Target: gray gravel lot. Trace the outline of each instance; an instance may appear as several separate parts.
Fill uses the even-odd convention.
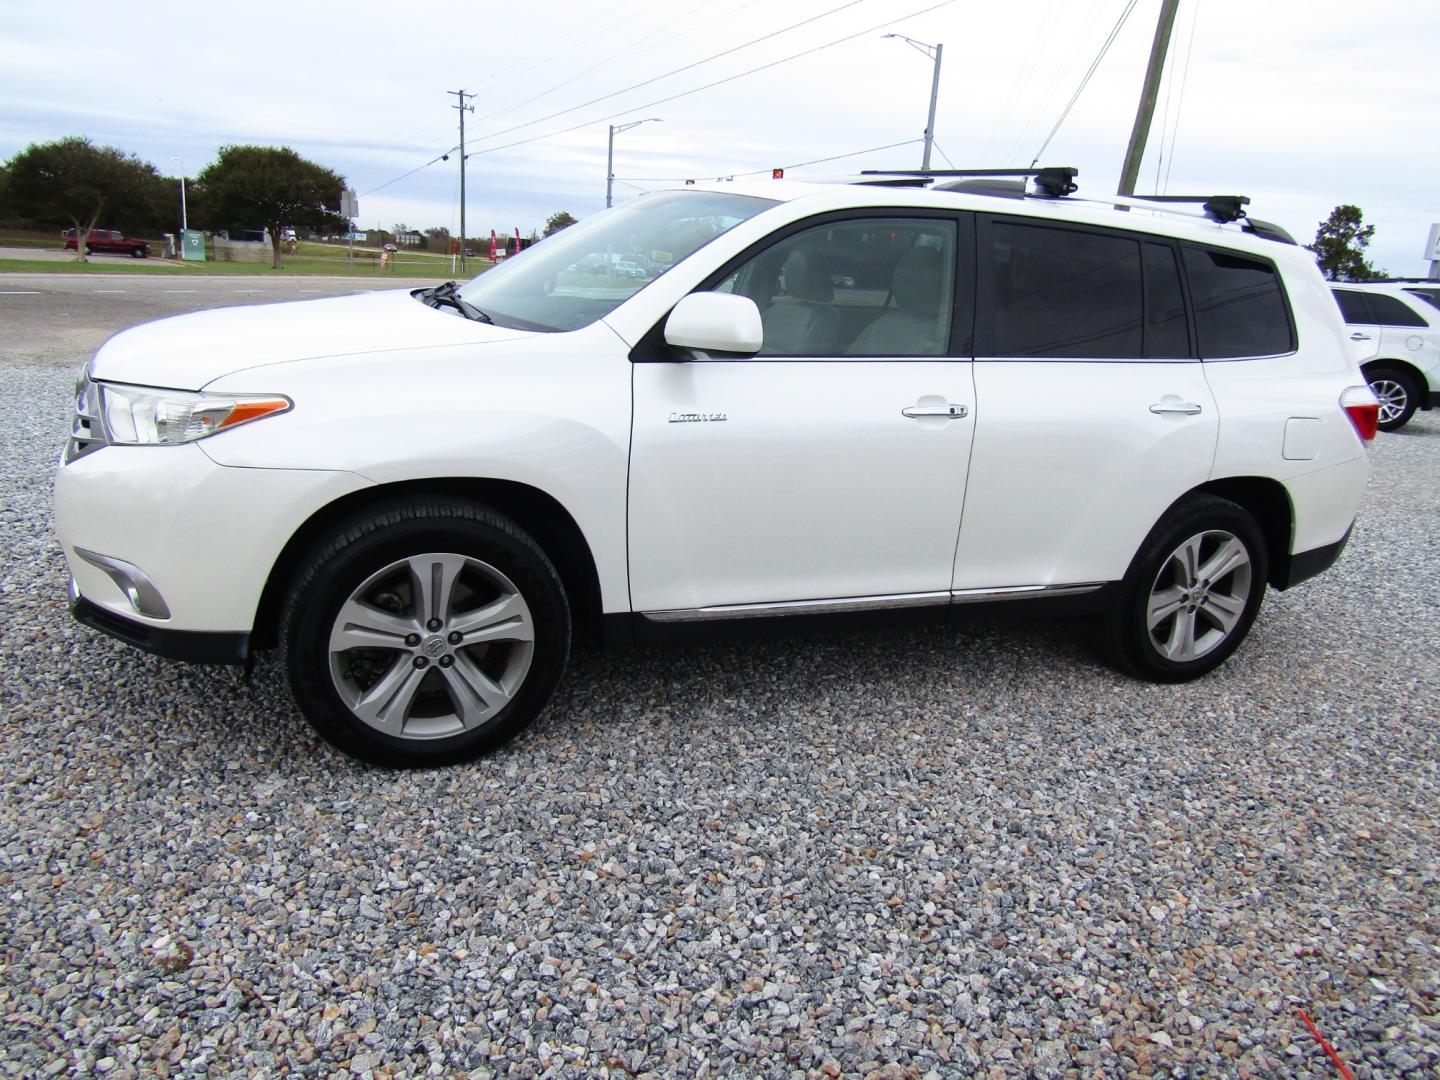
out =
[[[578,656],[546,718],[514,746],[476,765],[401,775],[362,766],[317,743],[289,700],[276,664],[264,662],[252,678],[153,659],[71,623],[64,608],[65,568],[50,531],[50,473],[67,425],[71,381],[85,354],[67,341],[19,356],[0,306],[0,512],[5,534],[0,833],[0,1072],[14,1075],[896,1077],[1336,1076],[1296,1013],[1303,1006],[1359,1077],[1435,1076],[1440,1063],[1440,782],[1438,774],[1440,415],[1427,414],[1374,446],[1371,491],[1351,545],[1337,570],[1268,601],[1249,643],[1216,676],[1179,688],[1131,683],[1094,662],[1083,623],[921,629]]]

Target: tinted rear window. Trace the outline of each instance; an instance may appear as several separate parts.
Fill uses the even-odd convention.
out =
[[[1185,245],[1185,260],[1196,320],[1200,357],[1210,359],[1274,355],[1294,350],[1295,344],[1286,301],[1274,267],[1265,261],[1226,251]]]
[[[1143,357],[1143,295],[1139,244],[1136,239],[997,221],[992,224],[990,259],[994,290],[992,355],[1007,357],[1136,358]]]
[[[1432,289],[1407,289],[1406,291],[1436,308],[1440,308],[1440,290]]]
[[[1376,322],[1383,325],[1413,327],[1424,327],[1429,325],[1421,316],[1395,297],[1373,293],[1367,296]]]
[[[1332,290],[1345,321],[1350,324],[1370,324],[1376,322],[1370,312],[1365,294],[1348,290]]]

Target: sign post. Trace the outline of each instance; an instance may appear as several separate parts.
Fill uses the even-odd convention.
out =
[[[348,250],[347,254],[349,270],[353,271],[353,239],[354,235],[353,220],[359,216],[358,199],[353,189],[343,189],[341,199],[341,216],[345,217],[347,221]]]
[[[1440,279],[1440,223],[1431,224],[1426,246],[1425,257],[1430,262],[1429,277]]]

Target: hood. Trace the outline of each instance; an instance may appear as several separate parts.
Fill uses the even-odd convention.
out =
[[[394,351],[491,343],[530,337],[531,333],[468,320],[445,309],[434,309],[413,298],[408,291],[390,291],[324,299],[212,309],[165,318],[123,331],[103,344],[92,361],[91,374],[95,379],[193,391],[218,378],[244,369],[318,357],[382,355]]]

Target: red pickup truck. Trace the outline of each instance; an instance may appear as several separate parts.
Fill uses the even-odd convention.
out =
[[[130,255],[136,258],[144,258],[148,256],[148,241],[126,238],[119,230],[103,229],[91,229],[86,241],[85,253],[105,252]],[[76,229],[70,228],[63,231],[66,249],[72,250],[76,249]]]

